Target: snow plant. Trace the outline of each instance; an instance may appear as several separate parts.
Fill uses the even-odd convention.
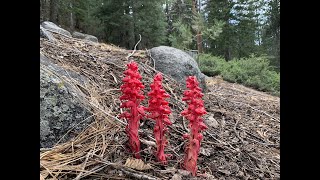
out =
[[[154,127],[154,135],[156,140],[156,144],[157,148],[156,155],[157,160],[163,164],[167,164],[167,162],[166,158],[172,155],[164,153],[165,146],[166,146],[168,142],[166,139],[165,134],[168,130],[166,126],[170,125],[172,124],[168,117],[171,112],[170,107],[167,105],[169,104],[165,99],[170,97],[171,96],[164,91],[162,84],[162,80],[163,78],[161,73],[159,73],[155,75],[153,82],[150,86],[152,90],[148,93],[149,99],[148,104],[150,105],[145,109],[148,113],[149,111],[148,118],[154,119],[156,123]]]
[[[127,121],[126,132],[129,138],[129,145],[133,154],[134,154],[135,158],[139,159],[141,158],[140,153],[140,143],[138,131],[140,123],[140,119],[144,116],[144,110],[140,103],[144,98],[143,92],[144,86],[141,81],[142,77],[138,71],[138,66],[135,62],[131,62],[127,65],[127,69],[124,71],[125,77],[121,80],[125,83],[120,87],[122,94],[120,98],[122,103],[120,107],[128,109],[120,115],[120,118],[125,118]]]
[[[190,134],[185,134],[182,136],[186,139],[189,139],[188,143],[185,149],[185,156],[184,161],[182,165],[183,168],[191,172],[194,177],[197,171],[197,162],[198,156],[200,149],[200,143],[204,136],[199,132],[208,128],[203,122],[202,116],[207,113],[204,107],[204,104],[202,99],[203,95],[202,90],[199,86],[199,82],[197,80],[195,76],[189,76],[186,81],[186,85],[188,89],[184,91],[184,96],[182,100],[186,102],[188,105],[187,109],[183,110],[180,114],[190,121],[188,126],[190,130]]]

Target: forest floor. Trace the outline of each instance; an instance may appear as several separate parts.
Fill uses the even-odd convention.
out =
[[[166,166],[159,164],[155,159],[154,153],[155,149],[155,141],[153,137],[153,128],[154,122],[148,119],[143,119],[139,130],[141,141],[141,150],[142,161],[131,159],[131,155],[127,146],[127,136],[125,132],[125,120],[117,118],[121,112],[119,99],[120,93],[119,89],[126,65],[129,61],[134,60],[139,63],[139,71],[143,77],[143,83],[146,87],[145,94],[149,91],[149,85],[153,80],[153,76],[158,72],[154,68],[153,62],[148,55],[148,51],[137,51],[128,58],[131,51],[119,48],[115,46],[102,43],[96,43],[54,34],[57,41],[53,43],[40,37],[40,53],[49,58],[55,63],[64,68],[77,73],[90,80],[84,85],[69,77],[59,77],[69,83],[87,96],[82,104],[92,111],[95,121],[73,139],[67,142],[48,149],[40,149],[40,179],[172,179],[176,180],[187,179],[280,179],[280,98],[233,83],[229,83],[217,77],[211,77],[207,79],[207,89],[204,96],[205,107],[208,113],[204,117],[208,129],[203,132],[204,138],[202,142],[198,162],[198,172],[196,177],[192,177],[187,171],[182,170],[180,166],[184,156],[184,147],[187,142],[181,136],[188,132],[187,121],[178,114],[187,106],[182,100],[184,87],[168,76],[164,76],[163,86],[170,96],[169,101],[172,112],[170,119],[174,124],[169,127],[167,153],[173,155]],[[146,100],[141,104],[146,106]]]

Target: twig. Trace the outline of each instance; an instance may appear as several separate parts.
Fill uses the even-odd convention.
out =
[[[156,147],[156,143],[153,141],[149,141],[141,138],[140,141],[144,144],[151,146]]]
[[[247,104],[247,106],[248,106],[254,110],[255,110],[262,113],[275,120],[278,122],[280,122],[280,120],[279,119],[274,117],[263,111],[255,108]],[[243,102],[242,104],[244,104]]]
[[[230,148],[227,147],[227,149],[231,150],[229,149],[232,148],[231,152],[233,149],[235,151],[239,151],[233,147],[233,146],[226,142],[221,141],[213,136],[213,134],[212,134],[207,131],[206,133],[215,140],[219,142],[221,144],[226,146],[226,145],[230,146]],[[205,142],[209,142],[210,144],[210,141],[203,141],[205,144]]]
[[[128,124],[122,121],[116,117],[106,112],[102,109],[92,102],[89,103],[95,107],[108,116],[113,118],[117,121],[123,125],[127,125]]]
[[[182,120],[182,124],[185,130],[189,133],[191,131],[186,127],[185,122],[185,118],[183,116]]]
[[[244,130],[246,133],[254,137],[255,138],[260,140],[261,141],[263,142],[260,142],[254,139],[246,137],[246,138],[256,142],[263,145],[268,146],[280,147],[279,146],[278,144],[272,144],[267,142],[263,139],[253,134],[248,131]]]
[[[168,126],[168,127],[181,135],[185,134],[181,132],[171,126]]]
[[[88,117],[76,124],[67,131],[57,142],[56,144],[55,142],[55,145],[59,144],[64,137],[69,133],[76,127],[80,124],[87,120],[95,115],[95,114],[89,116]]]
[[[57,177],[53,175],[49,169],[40,162],[40,165],[44,168],[45,168],[48,173],[52,176],[54,180],[57,180]]]
[[[158,180],[157,178],[149,176],[145,174],[143,174],[132,169],[124,166],[120,164],[112,163],[101,158],[101,157],[94,154],[92,154],[96,157],[100,159],[100,162],[99,160],[97,161],[107,165],[110,165],[115,168],[122,171],[123,172],[128,175],[132,177],[139,178],[137,179],[150,180]]]
[[[146,51],[149,57],[152,59],[153,63],[153,67],[155,70],[155,60],[152,58],[151,53],[151,52],[146,49]]]
[[[175,150],[179,148],[180,149],[182,145],[184,145],[186,141],[182,141],[180,145],[179,145],[172,149]]]
[[[263,111],[255,108],[248,104],[240,102],[234,101],[231,102],[240,104],[245,105],[253,109],[254,110],[262,113],[269,117],[278,122],[280,122],[280,120],[279,119],[274,117]]]
[[[239,135],[236,130],[237,125],[239,121],[240,120],[236,118],[236,122],[233,128],[234,132],[239,140],[243,143],[241,144],[244,144],[244,141],[243,140]]]
[[[138,179],[147,180],[158,180],[157,178],[149,176],[145,174],[139,173],[137,171],[131,170],[131,171],[123,169],[120,169],[121,171],[128,175],[132,177],[134,177]]]
[[[89,170],[91,171],[85,172],[82,176],[82,178],[94,173],[95,173],[102,170],[103,169],[109,165],[110,164],[100,164],[96,166],[91,169]]]
[[[89,154],[88,152],[85,160],[83,164],[82,170],[77,176],[74,180],[79,180],[80,179],[82,174],[83,174],[83,170],[85,170],[86,165],[88,161],[89,157],[91,153],[89,151]]]
[[[139,33],[139,37],[140,39],[139,40],[134,47],[134,48],[133,52],[126,57],[127,61],[129,58],[130,57],[135,53],[137,45],[140,43],[141,39],[141,35]]]
[[[53,149],[51,148],[40,148],[40,152],[43,151],[41,152],[46,151],[51,151]]]
[[[111,64],[119,68],[120,69],[126,69],[123,67],[119,66],[112,62],[107,60],[105,60],[101,62],[109,64]]]
[[[277,148],[280,146],[277,144],[273,144],[264,142],[260,142],[254,139],[248,138],[247,136],[247,139],[251,140],[258,143],[262,145],[275,147]]]

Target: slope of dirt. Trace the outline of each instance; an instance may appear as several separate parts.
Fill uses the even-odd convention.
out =
[[[146,87],[144,92],[147,93],[153,77],[157,72],[154,68],[153,62],[148,56],[148,51],[136,51],[129,59],[125,58],[132,52],[111,45],[90,42],[54,34],[58,42],[52,43],[45,39],[40,38],[40,53],[51,59],[57,64],[64,68],[87,77],[90,81],[83,85],[70,77],[60,77],[70,83],[88,96],[82,103],[93,112],[95,121],[72,140],[49,149],[40,149],[40,179],[47,179],[280,179],[280,107],[279,98],[262,93],[240,85],[230,83],[212,78],[208,78],[208,91],[204,95],[205,107],[208,113],[205,117],[205,122],[210,128],[203,133],[204,139],[201,144],[201,148],[198,163],[198,177],[193,177],[181,169],[180,164],[184,156],[184,147],[187,143],[181,136],[188,131],[187,126],[188,122],[178,114],[187,106],[181,101],[184,88],[170,77],[165,76],[163,84],[170,97],[169,102],[173,113],[170,118],[173,124],[169,129],[167,152],[173,156],[165,167],[156,162],[154,155],[153,121],[146,119],[141,122],[140,130],[142,163],[132,160],[127,145],[127,137],[124,130],[125,120],[117,118],[121,111],[119,98],[120,94],[119,89],[127,61],[134,60],[138,62],[140,72],[143,77],[143,82]],[[146,105],[146,100],[142,105]]]

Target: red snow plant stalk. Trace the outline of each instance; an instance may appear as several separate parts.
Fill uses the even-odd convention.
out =
[[[186,155],[185,156],[184,162],[182,166],[187,170],[191,172],[194,177],[197,171],[197,162],[198,156],[200,149],[200,142],[203,138],[202,134],[200,134],[200,131],[206,129],[207,127],[203,122],[202,116],[207,113],[204,107],[204,104],[202,99],[203,95],[199,86],[199,82],[197,80],[195,76],[189,76],[186,81],[186,85],[188,89],[184,91],[184,96],[182,100],[188,104],[188,108],[181,112],[181,115],[185,116],[189,121],[190,134],[186,134],[182,137],[190,139],[185,150]]]
[[[158,160],[159,161],[164,164],[167,164],[166,157],[171,156],[168,154],[164,154],[164,149],[167,143],[167,141],[165,137],[165,133],[167,130],[166,126],[172,124],[169,119],[168,116],[171,112],[169,105],[168,107],[168,102],[164,99],[170,97],[163,89],[162,84],[162,77],[161,73],[158,73],[154,78],[153,84],[150,85],[151,89],[152,90],[148,93],[149,99],[149,107],[148,107],[144,109],[150,113],[148,117],[156,121],[156,123],[154,127],[154,134],[156,141],[157,149],[156,156]]]
[[[138,65],[134,62],[130,62],[132,63],[127,64],[127,69],[124,73],[126,76],[121,80],[125,83],[120,87],[123,95],[119,98],[122,102],[120,108],[126,108],[129,110],[124,112],[119,117],[127,119],[128,124],[126,127],[126,131],[128,135],[129,139],[129,143],[130,147],[136,158],[140,159],[140,142],[139,138],[138,131],[140,120],[144,114],[143,107],[139,104],[144,98],[142,90],[145,86],[140,81],[142,78],[138,71]]]

